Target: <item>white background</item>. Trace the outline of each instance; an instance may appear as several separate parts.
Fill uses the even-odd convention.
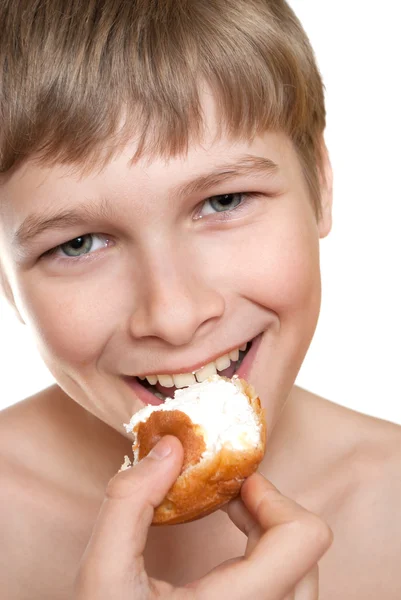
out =
[[[367,0],[292,0],[291,4],[300,18],[314,47],[326,87],[328,122],[326,137],[335,173],[334,225],[332,233],[321,245],[322,261],[323,299],[321,317],[314,340],[297,382],[302,386],[350,408],[401,424],[401,394],[399,382],[399,371],[401,327],[400,258],[401,185],[399,179],[401,168],[400,140],[401,136],[401,96],[399,84],[401,48],[399,32],[399,21],[396,17],[397,0],[383,0],[380,4]],[[34,344],[24,326],[20,325],[9,308],[0,302],[0,406],[4,407],[48,385],[52,380],[35,352]]]

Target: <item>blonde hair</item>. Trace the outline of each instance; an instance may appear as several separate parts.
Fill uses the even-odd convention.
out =
[[[0,6],[0,173],[6,173],[25,159],[35,156],[43,164],[66,163],[88,170],[107,162],[133,135],[139,145],[133,161],[144,155],[171,157],[186,151],[189,143],[201,139],[203,122],[200,100],[201,82],[208,84],[215,99],[224,133],[236,139],[250,139],[267,130],[281,130],[290,137],[298,154],[317,214],[320,207],[320,179],[323,164],[322,136],[325,126],[324,88],[309,41],[298,19],[284,0],[4,0]]]

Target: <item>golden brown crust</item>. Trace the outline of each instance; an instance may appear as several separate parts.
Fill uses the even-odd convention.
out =
[[[245,479],[255,472],[264,454],[262,449],[245,453],[239,453],[230,449],[223,448],[212,459],[203,461],[196,466],[186,471],[178,478],[162,503],[154,512],[153,524],[174,524],[183,523],[203,517],[224,505],[238,494]]]
[[[199,459],[205,447],[202,436],[203,447],[200,451],[199,439],[201,428],[193,424],[189,417],[180,411],[159,411],[152,413],[147,422],[152,421],[148,427],[141,428],[138,443],[139,457],[144,457],[163,435],[172,434],[179,438],[183,444],[186,455],[185,467],[161,504],[155,510],[153,524],[158,525],[183,523],[203,517],[222,506],[237,495],[245,479],[255,472],[265,453],[266,437],[266,427],[263,409],[253,387],[244,380],[235,379],[236,386],[247,395],[250,404],[254,410],[260,427],[260,443],[255,449],[240,451],[225,447],[210,458]],[[164,415],[170,415],[167,420]],[[146,451],[141,445],[146,445]],[[146,439],[149,433],[150,439]]]
[[[137,430],[137,437],[135,448],[138,448],[138,456],[139,460],[146,456],[163,436],[168,435],[173,435],[179,439],[183,446],[184,452],[183,471],[188,467],[199,462],[206,446],[201,428],[193,424],[188,415],[181,411],[177,410],[171,411],[159,411],[153,412],[145,422],[139,424]]]

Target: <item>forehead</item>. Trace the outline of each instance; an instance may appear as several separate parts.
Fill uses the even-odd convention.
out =
[[[39,157],[32,157],[9,174],[0,176],[0,198],[5,200],[11,195],[4,192],[27,187],[33,188],[42,192],[47,188],[56,185],[59,180],[70,183],[74,182],[83,186],[88,183],[107,178],[107,174],[117,169],[123,170],[137,180],[141,174],[146,174],[150,177],[156,172],[159,179],[164,173],[171,179],[179,180],[206,169],[212,169],[218,163],[251,153],[258,154],[267,158],[271,155],[271,160],[277,162],[279,155],[281,161],[295,154],[292,143],[284,133],[276,134],[267,132],[253,138],[238,138],[228,133],[212,92],[208,86],[204,85],[200,96],[203,116],[200,137],[190,136],[187,151],[175,156],[145,154],[134,162],[133,158],[138,148],[134,131],[130,140],[117,148],[115,153],[106,163],[102,163],[102,155],[97,163],[89,168],[87,164],[59,164],[53,165],[43,164]]]
[[[167,158],[144,156],[133,164],[132,157],[135,151],[135,142],[127,144],[118,155],[102,168],[83,173],[76,166],[64,165],[44,166],[31,159],[25,163],[1,184],[0,191],[2,212],[16,202],[20,205],[35,203],[35,199],[39,198],[52,204],[79,194],[82,199],[98,193],[102,196],[112,189],[116,192],[130,187],[133,192],[152,191],[156,194],[177,193],[180,189],[180,195],[189,195],[201,190],[203,185],[217,183],[223,178],[235,175],[269,174],[284,175],[297,164],[296,154],[291,142],[284,134],[270,132],[255,138],[251,141],[234,140],[222,137],[216,139],[211,136],[200,143],[189,147],[185,155]]]
[[[290,140],[283,134],[269,132],[250,141],[233,141],[224,137],[206,139],[201,143],[190,147],[185,155],[168,159],[144,157],[133,164],[132,159],[134,144],[128,144],[102,171],[84,175],[65,165],[50,167],[41,166],[30,160],[18,170],[1,189],[1,224],[2,236],[21,261],[45,231],[87,225],[102,221],[127,219],[127,210],[138,217],[163,219],[162,214],[191,197],[199,201],[217,193],[228,193],[251,190],[252,186],[258,187],[268,181],[284,190],[294,177],[294,172],[299,166]],[[226,185],[227,189],[223,191],[221,185]]]
[[[176,156],[158,156],[144,155],[133,161],[138,146],[134,135],[105,165],[97,165],[89,171],[81,165],[59,164],[48,166],[33,157],[0,181],[0,205],[2,229],[17,235],[23,222],[31,226],[36,220],[51,219],[65,210],[88,209],[85,216],[90,219],[92,213],[101,211],[106,204],[108,213],[118,211],[129,204],[133,208],[132,199],[141,211],[146,210],[150,198],[162,199],[166,203],[187,195],[205,193],[216,183],[236,175],[273,175],[277,178],[284,178],[297,162],[296,154],[291,140],[283,132],[267,132],[251,139],[238,139],[229,136],[223,128],[213,95],[205,89],[202,96],[203,124],[201,139],[189,143],[186,152]]]

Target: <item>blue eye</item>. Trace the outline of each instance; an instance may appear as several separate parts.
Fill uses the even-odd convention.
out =
[[[89,234],[81,236],[69,241],[64,244],[60,245],[59,248],[66,256],[73,257],[81,256],[81,255],[89,253],[92,248],[93,244],[93,236]]]
[[[83,257],[109,245],[109,240],[105,235],[97,234],[87,234],[77,237],[55,247],[45,252],[44,256],[54,257],[64,259],[78,259]]]
[[[232,211],[242,204],[247,194],[243,193],[232,193],[230,194],[226,194],[214,196],[206,200],[203,205],[202,209],[199,216],[205,216],[216,213]]]

